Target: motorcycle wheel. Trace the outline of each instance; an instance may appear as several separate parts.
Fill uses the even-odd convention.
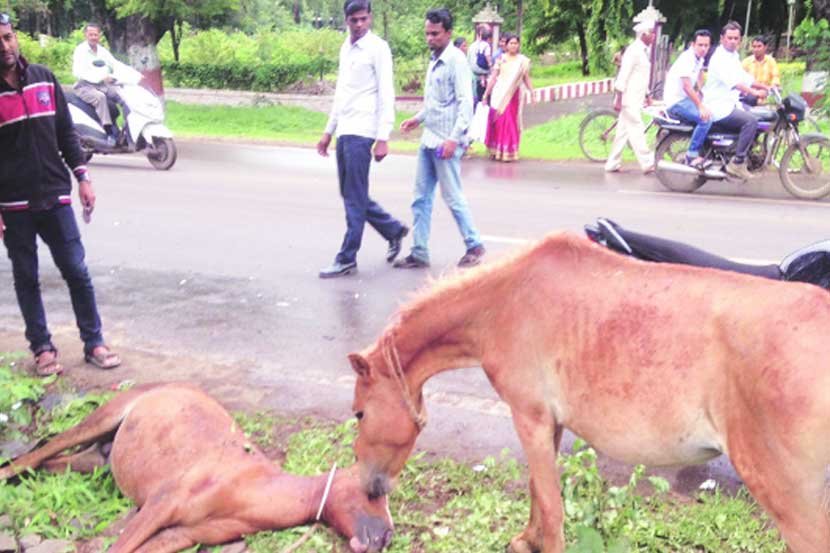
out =
[[[152,166],[159,170],[169,170],[175,164],[177,157],[177,150],[173,139],[169,138],[154,138],[153,146],[148,150],[147,157]]]
[[[614,138],[618,114],[612,109],[602,109],[592,110],[579,125],[579,145],[584,155],[590,160],[596,162],[603,162],[607,160]]]
[[[796,197],[802,199],[819,199],[830,194],[830,138],[818,136],[802,137],[800,143],[791,144],[780,161],[779,176],[786,190]]]
[[[678,173],[660,168],[659,162],[663,160],[683,164],[690,142],[690,135],[670,133],[664,136],[657,145],[655,156],[656,169],[655,173],[659,181],[670,190],[678,192],[690,193],[701,187],[706,181],[705,177]]]

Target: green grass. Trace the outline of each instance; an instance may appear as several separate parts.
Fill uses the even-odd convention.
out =
[[[702,492],[690,498],[672,495],[665,480],[645,476],[644,468],[637,467],[626,484],[615,487],[600,476],[594,451],[577,441],[574,454],[559,458],[562,494],[566,514],[565,532],[569,553],[597,553],[639,551],[654,553],[686,552],[705,553],[783,553],[785,548],[764,514],[744,491],[733,497],[719,492]],[[529,514],[526,467],[505,450],[500,456],[471,465],[444,458],[431,460],[422,453],[412,457],[401,475],[399,488],[390,496],[390,508],[397,528],[390,553],[479,551],[500,551],[510,539],[524,528]],[[18,482],[0,482],[0,512],[11,517],[11,530],[18,538],[34,532],[45,537],[78,540],[98,535],[130,508],[130,502],[118,491],[108,469],[90,475],[30,473],[22,475]],[[235,420],[251,438],[265,447],[279,447],[285,451],[284,469],[292,473],[310,475],[326,472],[335,459],[341,467],[355,462],[351,446],[357,433],[354,420],[339,425],[314,419],[290,420],[271,413],[235,413]],[[0,356],[3,391],[15,390],[17,401],[32,407],[47,390],[61,385],[62,380],[33,382],[20,369],[18,359]],[[273,553],[293,544],[309,527],[301,527],[282,531],[262,532],[245,538],[249,549],[255,553]],[[319,530],[297,551],[307,553],[341,550],[346,542],[329,530]],[[69,420],[76,420],[97,401],[69,403],[59,416],[33,415],[32,421],[50,421],[55,432]],[[284,440],[279,437],[284,429],[291,431]],[[35,427],[27,429],[35,435],[42,432]]]

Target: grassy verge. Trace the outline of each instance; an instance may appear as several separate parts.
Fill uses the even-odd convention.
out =
[[[745,492],[733,497],[715,492],[702,492],[691,498],[671,494],[664,479],[646,477],[643,468],[638,466],[625,486],[612,486],[598,474],[595,451],[577,443],[574,454],[560,458],[561,483],[566,517],[565,531],[569,553],[587,553],[639,551],[658,552],[727,552],[780,553],[786,549],[762,513]],[[411,459],[400,479],[401,486],[391,497],[390,506],[397,529],[390,552],[481,552],[501,550],[511,537],[522,530],[529,515],[526,468],[506,452],[473,465],[419,455]],[[108,469],[91,475],[30,473],[13,483],[0,482],[0,513],[9,515],[12,532],[19,538],[30,533],[79,541],[99,534],[131,507],[117,489]],[[351,447],[357,431],[353,421],[338,425],[313,419],[287,420],[268,413],[236,413],[237,422],[270,456],[284,458],[284,468],[289,472],[308,475],[323,473],[336,460],[341,467],[353,463]],[[84,402],[66,402],[59,412],[37,408],[36,401],[64,385],[60,379],[40,381],[26,377],[18,368],[14,357],[0,355],[0,421],[0,445],[13,435],[23,439],[61,430],[109,396],[86,393]],[[250,550],[256,553],[279,551],[296,541],[308,528],[304,527],[281,531],[264,532],[245,538]],[[307,553],[340,550],[345,542],[328,530],[316,532],[298,551]],[[8,414],[26,411],[29,417],[13,417]]]

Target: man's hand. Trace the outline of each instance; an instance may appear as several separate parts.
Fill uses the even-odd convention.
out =
[[[699,110],[701,120],[705,122],[709,121],[712,115],[710,110],[705,106],[701,103]]]
[[[330,144],[332,136],[328,133],[324,133],[321,138],[317,145],[317,150],[318,154],[324,157],[328,157],[328,148]]]
[[[91,214],[94,209],[96,200],[95,194],[92,185],[91,180],[87,180],[80,181],[78,192],[83,207]]]
[[[106,84],[112,84],[116,81],[115,80],[111,75],[110,77],[109,75],[104,77],[103,82]]]
[[[403,132],[409,132],[417,128],[420,124],[418,120],[414,118],[410,118],[405,120],[401,123],[400,128]]]
[[[388,155],[389,151],[388,145],[387,141],[383,140],[376,140],[374,147],[374,158],[376,162],[380,162]]]
[[[441,159],[447,160],[453,157],[455,153],[457,147],[457,143],[452,140],[446,140],[442,145],[442,152]]]
[[[0,240],[3,238],[4,234],[5,227],[3,222],[2,215],[0,215]]]

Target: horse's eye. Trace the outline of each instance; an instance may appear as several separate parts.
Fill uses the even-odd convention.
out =
[[[364,415],[363,411],[359,411],[355,413],[355,416],[358,421],[362,420],[362,419]]]

